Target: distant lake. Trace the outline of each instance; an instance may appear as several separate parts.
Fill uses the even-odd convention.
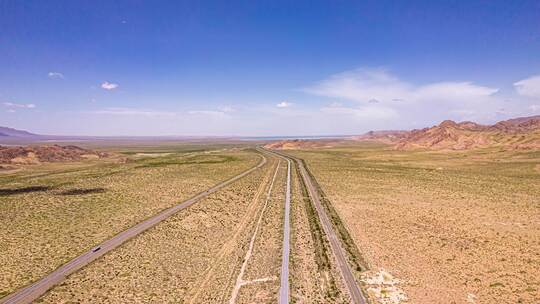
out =
[[[278,136],[256,137],[243,137],[240,139],[245,140],[261,141],[274,140],[286,140],[295,139],[308,140],[313,139],[311,140],[322,139],[339,139],[348,138],[352,136],[353,135],[330,135],[326,136]]]

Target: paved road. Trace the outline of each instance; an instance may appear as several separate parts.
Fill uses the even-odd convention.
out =
[[[165,210],[154,216],[116,235],[110,239],[95,247],[70,261],[38,281],[33,284],[23,288],[10,295],[0,300],[1,304],[30,303],[38,298],[55,285],[59,283],[69,275],[73,273],[134,237],[183,209],[187,208],[199,200],[245,176],[263,166],[267,161],[266,157],[261,154],[261,160],[258,165],[232,178],[220,183],[209,189],[175,206]]]
[[[280,285],[278,303],[281,304],[289,304],[289,267],[290,245],[290,209],[291,187],[291,163],[290,159],[286,158],[287,162],[287,179],[286,192],[285,203],[284,226],[283,234],[282,257],[282,263],[280,281]],[[279,155],[280,157],[284,158],[283,156]]]
[[[352,302],[356,304],[365,304],[366,301],[356,281],[351,268],[347,261],[346,256],[342,248],[340,239],[337,236],[333,228],[333,226],[321,203],[318,192],[313,183],[309,174],[300,159],[280,153],[277,153],[295,160],[299,167],[301,175],[306,186],[310,197],[315,207],[324,231],[329,241],[333,253],[347,288],[351,297]]]

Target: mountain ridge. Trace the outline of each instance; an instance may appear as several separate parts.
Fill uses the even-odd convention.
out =
[[[465,150],[492,147],[500,147],[506,149],[540,149],[540,115],[521,117],[500,121],[491,125],[485,125],[470,121],[456,122],[452,120],[445,120],[437,125],[420,129],[406,130],[384,130],[370,131],[358,136],[352,136],[348,141],[374,141],[392,145],[395,150],[412,150],[417,149],[440,150]],[[284,140],[266,144],[266,148],[287,150],[311,148],[322,148],[335,146],[346,142],[343,140],[326,142],[318,140]]]
[[[0,136],[11,137],[27,138],[32,137],[41,137],[41,135],[36,134],[23,130],[21,130],[13,128],[0,126]]]
[[[458,123],[451,120],[445,120],[438,125],[426,128],[412,130],[396,142],[395,148],[399,150],[407,150],[419,148],[424,148],[436,150],[446,149],[449,150],[463,150],[496,146],[514,149],[527,149],[540,148],[540,115],[524,117],[515,118],[498,122],[492,125],[483,125],[468,121]]]

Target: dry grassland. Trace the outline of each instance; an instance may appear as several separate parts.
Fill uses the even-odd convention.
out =
[[[404,291],[410,303],[540,303],[540,174],[535,168],[540,162],[540,152],[503,152],[495,150],[484,150],[465,152],[400,152],[367,145],[365,146],[291,152],[297,156],[304,158],[370,266],[363,279],[372,297],[383,303],[398,303],[403,300],[400,291]]]
[[[1,174],[0,182],[0,298],[40,278],[86,250],[127,228],[210,187],[220,181],[233,176],[255,165],[261,159],[252,151],[186,155],[175,153],[161,157],[145,158],[122,164],[96,162],[56,164],[47,164],[26,168],[14,174]]]
[[[246,270],[242,277],[245,285],[242,285],[236,303],[276,303],[280,284],[281,259],[283,235],[284,205],[285,199],[287,171],[287,165],[286,161],[281,160],[280,165],[267,206],[262,215],[262,220],[257,233],[253,248],[252,254],[248,260]]]
[[[234,226],[234,231],[231,235],[215,254],[214,258],[202,274],[195,282],[184,300],[189,303],[228,303],[231,298],[232,292],[252,236],[260,213],[266,199],[266,194],[271,183],[278,162],[276,158],[267,155],[269,162],[263,177],[257,180],[257,189],[252,195],[248,196],[244,199],[245,203],[241,203],[238,208],[242,209],[241,217],[237,221]],[[233,199],[230,203],[234,206],[237,201]]]
[[[267,165],[204,199],[161,223],[71,276],[60,285],[54,288],[40,300],[46,303],[125,303],[129,302],[178,303],[223,303],[228,301],[249,240],[257,212],[261,208],[266,190],[275,166],[275,160],[270,157]]]

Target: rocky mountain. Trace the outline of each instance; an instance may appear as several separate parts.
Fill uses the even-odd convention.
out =
[[[291,140],[284,140],[270,143],[265,145],[265,148],[269,149],[282,150],[291,150],[312,148],[332,147],[342,141],[340,140],[310,140],[295,139]]]
[[[513,133],[526,132],[536,130],[540,128],[540,114],[535,116],[525,117],[516,118],[498,122],[491,127],[492,130],[497,130],[504,131],[509,133]]]
[[[449,120],[444,121],[439,125],[428,128],[413,130],[407,134],[396,143],[396,149],[405,150],[420,148],[424,148],[436,150],[463,150],[487,147],[501,147],[511,149],[540,149],[540,116],[533,116],[531,117],[523,117],[502,121],[492,125],[482,125],[471,122],[463,122],[457,123],[453,121]]]
[[[484,125],[469,121],[457,122],[446,120],[435,126],[410,131],[398,130],[371,131],[361,135],[350,138],[356,141],[376,141],[394,145],[395,149],[402,150],[422,149],[441,150],[464,150],[491,147],[500,147],[506,149],[540,149],[540,115],[528,117],[521,117],[498,122],[492,125]],[[265,146],[270,149],[278,149],[285,150],[330,147],[343,144],[348,140],[301,140],[287,140],[270,143]]]
[[[394,143],[399,140],[405,137],[409,134],[409,131],[401,130],[384,130],[380,131],[370,131],[362,135],[353,137],[353,140],[362,141],[378,141],[386,143]]]

